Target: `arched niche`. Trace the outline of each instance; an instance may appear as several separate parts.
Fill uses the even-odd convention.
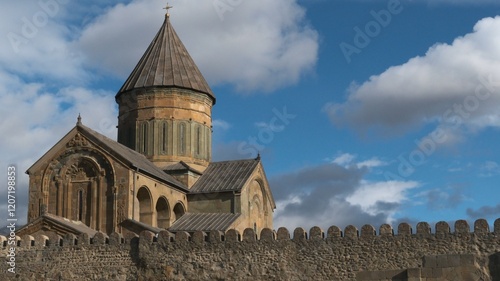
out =
[[[173,209],[175,217],[175,220],[178,220],[185,212],[185,208],[182,202],[178,202],[174,207]]]
[[[152,207],[152,198],[149,190],[146,186],[142,186],[138,191],[136,196],[139,204],[139,221],[147,224],[152,225],[152,214],[153,216]]]
[[[170,208],[168,202],[166,198],[162,196],[158,200],[156,204],[157,220],[157,227],[167,229],[170,225]]]

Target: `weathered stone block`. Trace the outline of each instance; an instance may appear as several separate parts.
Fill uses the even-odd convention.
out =
[[[290,240],[290,233],[287,228],[281,227],[280,227],[277,232],[277,240]]]
[[[446,235],[450,234],[450,228],[448,223],[444,221],[441,221],[436,224],[436,234]]]
[[[310,239],[313,240],[323,240],[324,238],[324,234],[323,230],[319,227],[316,226],[311,228],[309,234],[310,232]]]
[[[457,220],[455,223],[455,233],[460,234],[469,234],[470,232],[470,227],[467,221],[465,220]]]
[[[298,242],[302,242],[307,240],[307,232],[302,228],[299,227],[294,230],[294,232],[293,241]]]
[[[430,225],[426,222],[420,222],[417,224],[417,228],[416,230],[418,235],[421,235],[426,236],[431,235],[431,229]]]
[[[328,228],[327,235],[327,239],[329,240],[333,240],[342,237],[342,231],[339,227],[335,226],[332,226]]]
[[[195,243],[199,244],[203,244],[205,241],[207,236],[206,233],[205,233],[201,231],[195,231],[192,236],[192,241]]]
[[[243,241],[252,242],[257,241],[257,236],[253,229],[249,228],[247,228],[244,230],[243,237]]]
[[[188,233],[183,231],[180,231],[175,234],[175,243],[185,243],[190,241],[191,237],[192,236]]]
[[[208,241],[211,243],[219,243],[223,241],[224,241],[224,234],[220,231],[213,230],[208,233]]]
[[[371,239],[375,237],[376,236],[376,232],[375,228],[371,225],[364,225],[361,229],[361,236],[359,236],[363,239]]]
[[[260,239],[262,241],[266,241],[271,242],[275,241],[276,237],[276,233],[272,230],[268,228],[264,228],[261,232]]]
[[[407,223],[400,223],[398,227],[398,235],[403,236],[407,236],[412,234],[412,230],[411,226]]]
[[[350,225],[346,227],[344,232],[345,236],[345,238],[356,239],[358,239],[359,235],[358,229],[354,226]]]
[[[490,232],[490,230],[488,222],[484,219],[479,219],[475,221],[474,226],[474,233],[477,234],[486,234]]]
[[[384,224],[380,227],[379,231],[381,236],[394,236],[394,232],[392,226],[388,224]]]
[[[241,241],[241,237],[240,233],[236,230],[234,229],[230,229],[232,230],[228,230],[225,235],[226,240],[224,241],[229,242],[237,242]]]

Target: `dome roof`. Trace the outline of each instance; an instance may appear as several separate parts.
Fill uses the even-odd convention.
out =
[[[192,90],[206,94],[212,98],[215,104],[215,97],[209,86],[170,23],[168,14],[161,28],[135,68],[117,94],[117,97],[124,93],[134,89],[153,87],[175,87]]]

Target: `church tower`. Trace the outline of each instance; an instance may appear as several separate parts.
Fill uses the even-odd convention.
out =
[[[157,166],[164,169],[181,161],[197,170],[202,171],[207,167],[211,160],[211,128],[212,124],[211,111],[216,99],[209,86],[170,23],[169,15],[167,12],[163,25],[131,74],[119,91],[115,98],[119,106],[118,129],[118,142],[144,155]]]

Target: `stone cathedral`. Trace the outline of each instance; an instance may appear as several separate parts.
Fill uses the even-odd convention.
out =
[[[184,231],[188,232],[236,229],[242,233],[245,228],[252,228],[258,233],[264,228],[272,228],[275,203],[260,158],[233,161],[211,162],[212,107],[216,104],[216,97],[173,28],[167,12],[164,23],[135,68],[116,95],[119,110],[118,123],[118,142],[111,139],[87,127],[79,116],[75,127],[28,169],[29,181],[29,199],[28,224],[18,231],[17,235],[32,235],[52,231],[62,236],[68,233],[78,235],[85,233],[91,236],[98,232],[109,233],[137,234],[146,229],[155,233],[166,229],[172,232]]]

